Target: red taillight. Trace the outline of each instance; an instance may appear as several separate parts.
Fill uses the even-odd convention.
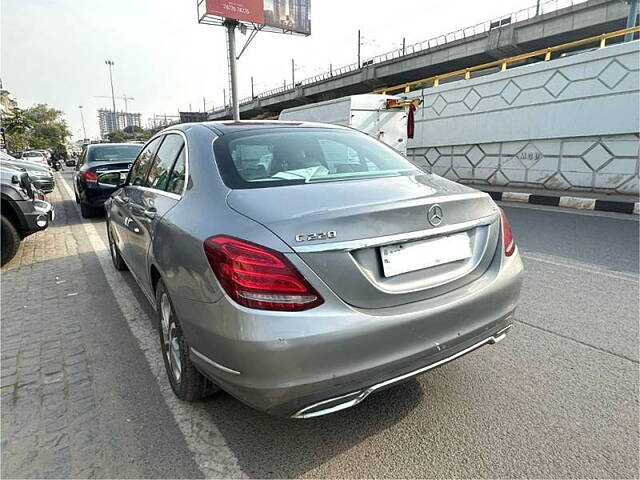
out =
[[[502,231],[503,241],[505,256],[510,257],[515,251],[516,246],[511,227],[505,212],[501,208],[500,210],[502,222]]]
[[[231,237],[221,236],[213,236],[204,241],[204,250],[211,267],[226,293],[236,302],[246,307],[263,310],[290,311],[301,311],[310,309],[322,304],[323,300],[315,290],[283,255],[265,247]]]
[[[97,183],[98,181],[98,176],[95,172],[87,170],[83,173],[83,177],[86,183]]]

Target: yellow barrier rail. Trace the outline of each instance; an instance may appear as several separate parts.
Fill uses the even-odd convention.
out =
[[[402,91],[407,94],[414,88],[430,84],[435,87],[439,86],[442,80],[460,76],[466,79],[470,79],[473,72],[499,67],[501,71],[506,71],[510,63],[517,62],[544,55],[544,61],[548,61],[552,59],[552,54],[558,52],[589,44],[598,43],[600,49],[606,46],[607,40],[625,35],[631,33],[640,32],[640,26],[636,26],[571,42],[527,53],[505,58],[487,63],[466,68],[443,74],[436,75],[430,77],[401,84],[395,86],[382,88],[374,91],[374,93],[390,94],[395,92]]]

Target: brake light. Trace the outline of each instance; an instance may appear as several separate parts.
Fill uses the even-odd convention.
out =
[[[211,268],[227,294],[240,305],[255,309],[281,311],[301,311],[310,309],[322,304],[323,300],[315,290],[283,255],[265,247],[231,237],[221,236],[213,236],[204,241],[204,250]]]
[[[92,171],[88,170],[83,173],[83,179],[88,183],[97,183],[98,181],[98,174]]]
[[[515,241],[510,224],[506,215],[503,209],[500,209],[502,224],[502,233],[503,241],[505,256],[510,257],[515,251],[516,245]]]

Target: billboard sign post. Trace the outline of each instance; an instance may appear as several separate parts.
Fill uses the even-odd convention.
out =
[[[236,55],[236,46],[235,31],[236,27],[240,27],[243,33],[248,29],[252,30],[251,34],[240,53],[241,54],[258,31],[264,31],[276,33],[293,34],[308,36],[311,32],[310,11],[310,0],[197,0],[198,22],[204,24],[223,26],[227,29],[227,39],[230,85],[230,97],[234,122],[239,120],[238,84],[237,63],[240,55]]]

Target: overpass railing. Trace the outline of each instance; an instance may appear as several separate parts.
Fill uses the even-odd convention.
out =
[[[596,44],[600,48],[606,47],[607,40],[624,36],[630,33],[634,34],[640,32],[640,26],[624,29],[579,40],[502,59],[479,65],[417,80],[375,90],[374,93],[390,94],[397,93],[407,93],[416,88],[431,86],[436,87],[440,85],[441,81],[451,79],[458,77],[468,79],[472,78],[472,73],[493,68],[500,68],[501,72],[507,70],[509,64],[517,63],[532,58],[543,58],[545,62],[551,60],[554,53],[570,50],[580,47]]]
[[[362,61],[360,66],[357,62],[328,71],[302,80],[294,85],[287,85],[272,89],[258,94],[254,97],[246,97],[239,100],[241,105],[250,103],[255,100],[293,91],[300,86],[305,86],[357,71],[362,68],[396,59],[477,35],[510,25],[514,23],[521,22],[546,14],[584,3],[589,0],[550,0],[537,6],[533,6],[501,17],[431,38],[427,40],[383,53]],[[224,112],[229,108],[213,110],[213,113]]]

